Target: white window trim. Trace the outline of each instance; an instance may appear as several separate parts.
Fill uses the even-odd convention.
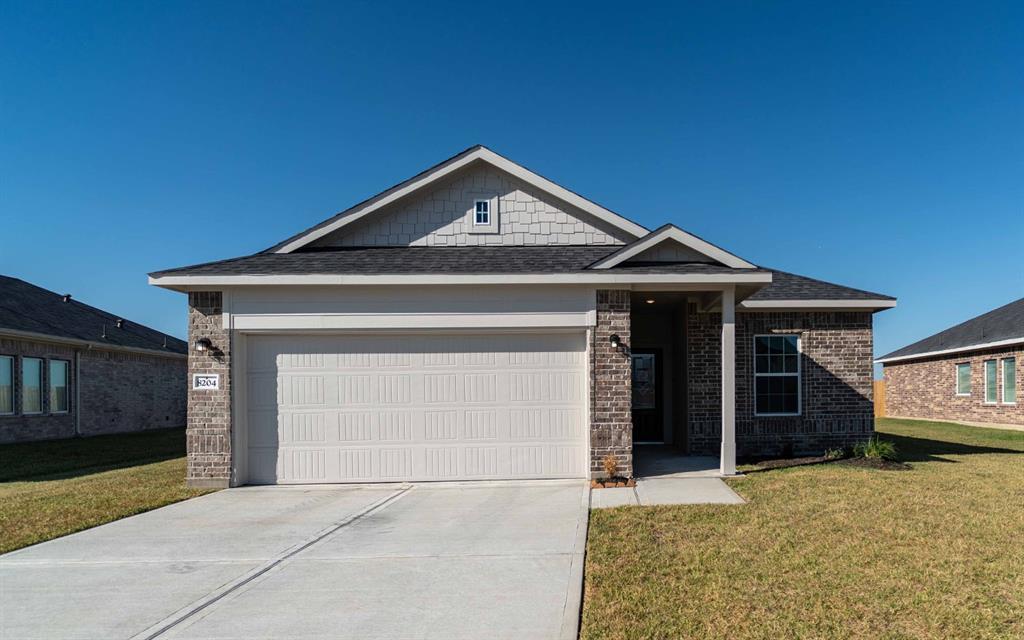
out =
[[[27,357],[21,356],[20,378],[21,382],[21,415],[43,415],[46,402],[44,394],[46,391],[44,384],[44,374],[45,358]],[[24,382],[24,369],[26,360],[36,360],[40,362],[39,371],[39,390],[40,398],[39,400],[40,406],[38,411],[25,411],[24,400],[25,387]]]
[[[474,226],[491,226],[491,203],[490,199],[484,198],[479,198],[474,200],[473,209],[473,222]],[[477,208],[479,203],[485,203],[487,210],[487,217],[486,221],[482,222],[478,220],[478,212]]]
[[[0,415],[7,416],[16,415],[17,400],[16,393],[17,386],[16,381],[17,370],[14,365],[15,361],[14,356],[0,355],[0,362],[8,361],[9,363],[11,378],[11,411],[7,412],[0,412]]]
[[[970,376],[972,372],[972,367],[971,362],[960,362],[954,364],[954,395],[958,397],[971,397],[971,390],[972,386]],[[959,383],[959,368],[962,366],[967,366],[969,374],[968,381],[968,391],[965,393],[960,392]]]
[[[58,358],[47,359],[47,386],[46,390],[47,406],[51,415],[65,415],[70,413],[70,361]],[[50,394],[52,390],[52,376],[49,367],[51,362],[60,362],[64,364],[65,368],[65,377],[66,400],[67,408],[63,410],[54,411],[50,399]]]
[[[985,359],[983,363],[984,393],[983,400],[983,405],[998,405],[998,384],[999,380],[998,361],[997,359]],[[990,362],[996,364],[996,374],[994,400],[989,401],[989,395],[988,364]]]
[[[1013,387],[1016,391],[1016,379],[1017,375],[1016,358],[1014,355],[1009,357],[1000,358],[999,373],[999,378],[1001,385],[1001,404],[1009,406],[1013,406],[1017,404],[1016,400],[1012,401],[1006,401],[1006,393],[1007,381],[1005,375],[1005,363],[1009,360],[1014,360],[1014,382]]]
[[[755,334],[752,339],[752,350],[753,398],[754,417],[790,417],[802,415],[802,338],[800,334],[792,333],[777,333],[773,334]],[[758,337],[785,337],[794,335],[797,339],[797,373],[757,373],[756,364],[757,351],[756,346]],[[761,413],[757,411],[757,377],[790,377],[794,375],[797,377],[797,411],[793,413]]]

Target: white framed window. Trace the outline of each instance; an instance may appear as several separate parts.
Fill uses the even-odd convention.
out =
[[[10,356],[0,356],[0,415],[9,415],[14,413],[14,358]]]
[[[69,412],[68,375],[69,366],[67,361],[61,360],[50,360],[48,372],[49,404],[49,411],[52,413],[65,413]]]
[[[984,400],[985,404],[995,404],[997,401],[997,361],[993,359],[984,361],[985,385],[985,393]]]
[[[21,365],[22,370],[21,381],[21,414],[37,414],[42,413],[43,405],[42,387],[43,361],[38,358],[21,358]]]
[[[782,416],[801,415],[801,342],[798,335],[756,335],[754,339],[754,407],[756,416]]]
[[[956,366],[956,396],[970,396],[971,392],[971,363],[958,363]]]
[[[1012,357],[1001,359],[1002,373],[1002,404],[1016,404],[1016,359]]]
[[[490,200],[486,199],[476,199],[474,203],[474,225],[490,225]]]

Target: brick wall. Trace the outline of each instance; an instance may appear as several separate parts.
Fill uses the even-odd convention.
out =
[[[330,234],[315,244],[319,246],[363,246],[386,245],[444,246],[479,245],[621,244],[632,239],[622,231],[604,223],[566,203],[560,203],[546,196],[542,199],[533,188],[505,173],[492,168],[483,167],[469,170],[448,183],[409,203],[400,206],[352,229],[346,227],[343,234]],[[497,233],[474,235],[470,212],[477,198],[495,200],[499,210],[490,212],[498,217]]]
[[[230,331],[223,328],[222,317],[222,292],[190,292],[189,297],[189,328],[187,448],[188,452],[187,481],[192,487],[225,487],[229,485],[231,474],[231,382],[230,369],[231,347]],[[191,374],[220,374],[219,390],[191,390]],[[213,345],[212,349],[204,353],[195,352],[194,345],[201,338],[209,339]]]
[[[187,363],[185,358],[169,358],[128,352],[91,350],[80,352],[81,386],[80,392],[81,412],[80,432],[85,436],[159,428],[182,427],[186,425],[186,391]]]
[[[0,417],[0,442],[8,442],[57,439],[113,433],[123,433],[155,428],[180,427],[185,425],[186,363],[184,358],[174,358],[111,350],[87,349],[72,345],[0,338],[0,355],[14,356],[14,377],[15,415]],[[21,403],[21,370],[23,357],[43,358],[43,414],[24,415]],[[68,384],[69,412],[53,413],[48,392],[49,370],[46,360],[62,360],[68,363]],[[76,358],[79,363],[80,379],[76,377]]]
[[[737,313],[736,340],[737,456],[768,456],[789,453],[819,453],[828,448],[848,446],[873,434],[872,375],[872,315],[864,312],[791,312],[787,313]],[[688,314],[689,438],[690,453],[716,456],[720,448],[720,313],[697,313],[692,305]],[[801,416],[759,417],[754,415],[753,368],[753,335],[774,333],[798,334],[801,338]]]
[[[886,384],[886,410],[888,416],[935,419],[983,423],[1024,425],[1024,389],[1020,369],[1024,363],[1024,347],[1015,349],[991,350],[951,355],[946,357],[889,364],[884,365],[883,371]],[[994,359],[998,362],[1007,357],[1016,358],[1017,374],[1016,384],[1018,401],[1016,405],[985,404],[984,361]],[[956,367],[958,363],[971,363],[971,392],[969,396],[956,396]],[[997,403],[1001,403],[1003,396],[1002,365],[997,363]]]
[[[619,474],[628,477],[632,476],[631,366],[629,348],[631,343],[630,294],[629,290],[597,290],[597,323],[592,333],[591,360],[591,472],[594,477],[604,476],[602,460],[609,453],[615,455],[619,463]],[[615,333],[621,338],[621,345],[617,349],[610,346],[609,337]]]

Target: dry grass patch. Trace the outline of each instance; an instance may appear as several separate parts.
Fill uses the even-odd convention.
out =
[[[0,554],[142,512],[205,493],[185,486],[184,430],[177,429],[152,432],[62,441],[0,446],[0,468],[3,474],[0,483]],[[89,461],[100,465],[89,466]]]
[[[630,507],[592,512],[588,545],[582,638],[1021,638],[1024,630],[1024,433],[916,421],[880,420],[877,428],[883,438],[894,441],[910,471],[886,471],[832,463],[752,474],[730,483],[750,504],[738,506]]]

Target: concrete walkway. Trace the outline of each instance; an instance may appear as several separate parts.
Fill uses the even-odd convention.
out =
[[[681,456],[667,447],[651,447],[638,448],[635,457],[637,480],[634,488],[620,488],[594,489],[591,494],[591,508],[609,508],[621,506],[638,506],[700,504],[741,504],[746,502],[721,479],[718,459],[713,457]]]
[[[580,605],[589,490],[583,482],[544,482],[241,488],[219,492],[0,556],[0,638],[136,639],[345,638],[576,638]]]

